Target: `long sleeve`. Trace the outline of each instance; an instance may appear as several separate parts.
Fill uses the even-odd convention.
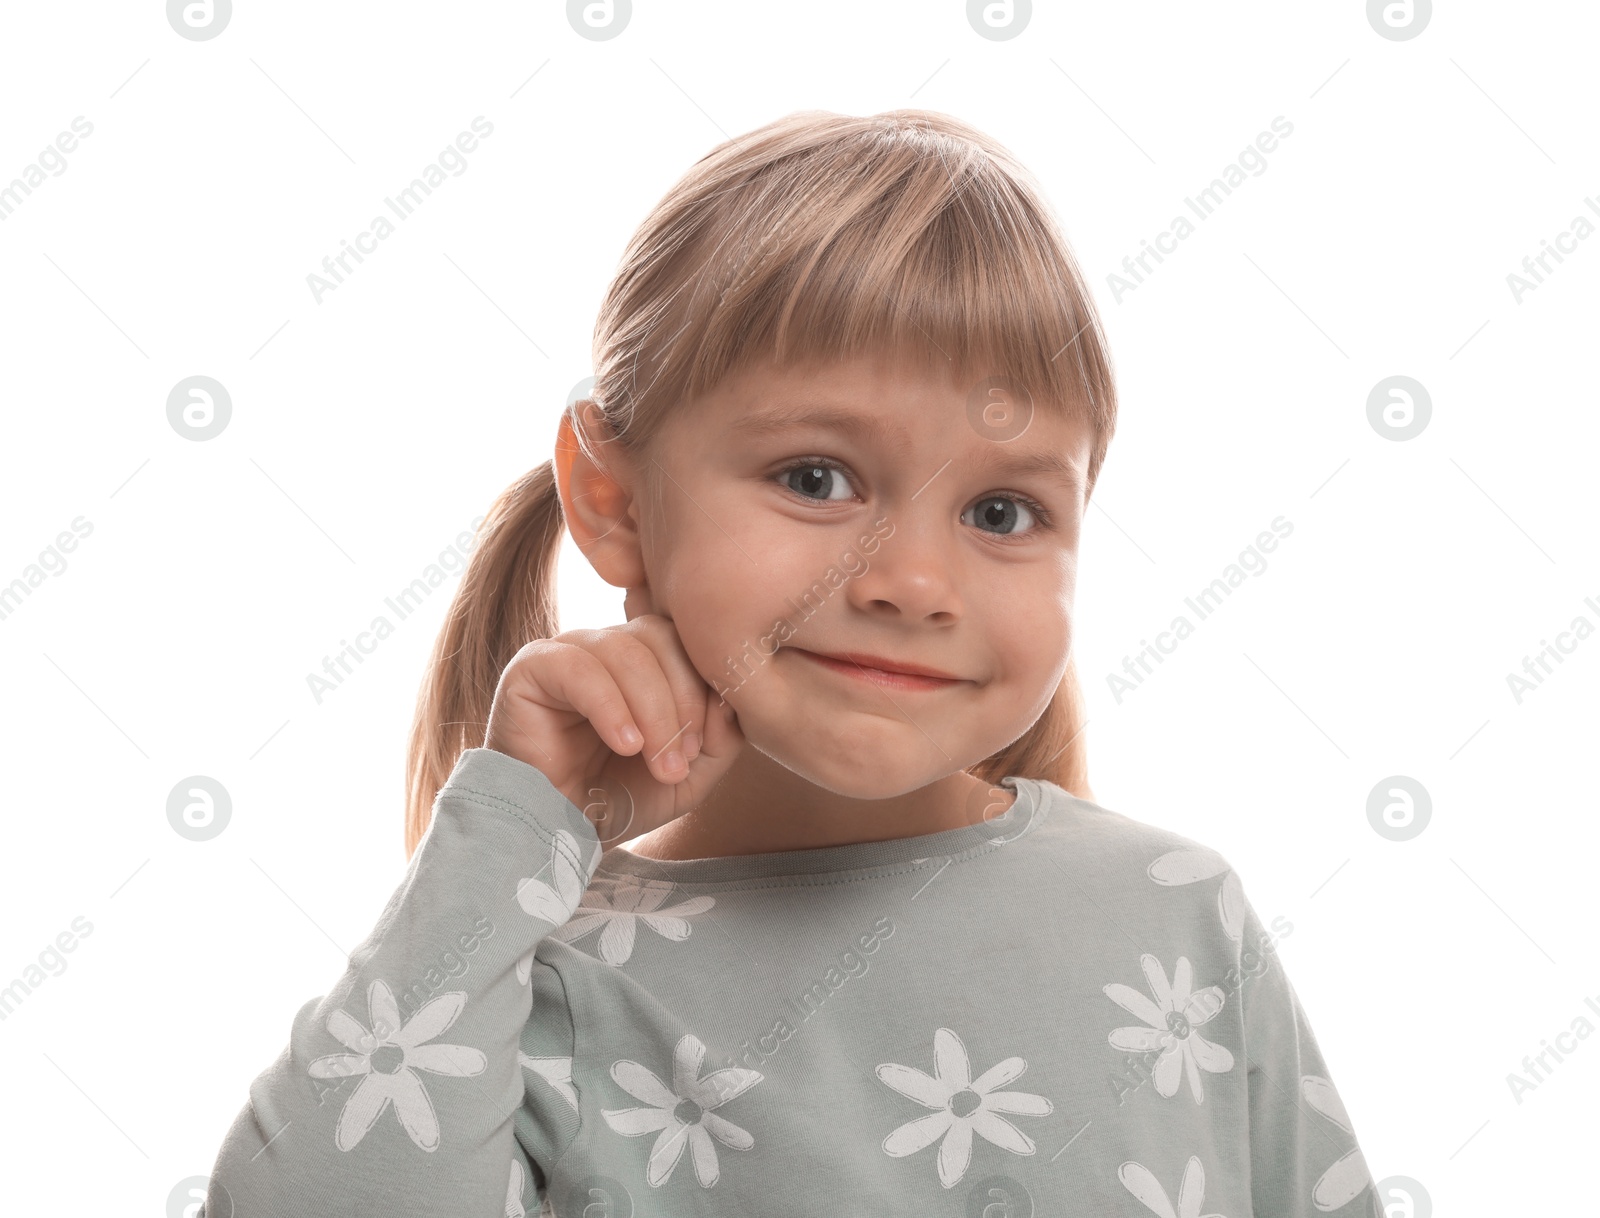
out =
[[[1331,1213],[1341,1218],[1382,1217],[1373,1180],[1301,1004],[1273,947],[1273,939],[1246,903],[1240,961],[1249,1115],[1252,1209],[1257,1218],[1310,1218]]]
[[[520,1050],[530,1022],[557,1041],[571,1038],[570,1010],[533,955],[541,939],[571,918],[602,853],[592,823],[536,768],[491,749],[465,751],[437,797],[429,827],[376,925],[327,994],[304,1004],[293,1018],[288,1047],[249,1087],[249,1101],[225,1135],[199,1218],[308,1218],[336,1214],[344,1218],[500,1218],[532,1206],[536,1173],[546,1170],[519,1140],[513,1123],[529,1094],[555,1096],[549,1088],[526,1092]],[[528,1131],[566,1128],[564,1114],[526,1121]]]

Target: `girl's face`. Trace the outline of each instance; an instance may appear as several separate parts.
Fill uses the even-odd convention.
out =
[[[734,705],[748,744],[825,790],[858,799],[890,798],[967,768],[1016,740],[1039,718],[1061,681],[1069,652],[1077,549],[1091,436],[1087,425],[1039,405],[1020,434],[1007,400],[872,358],[803,371],[759,367],[729,380],[666,424],[641,475],[654,483],[653,493],[631,507],[647,586],[629,590],[628,609],[671,618],[698,673]],[[826,663],[818,655],[936,670],[949,680],[871,679],[849,660]]]

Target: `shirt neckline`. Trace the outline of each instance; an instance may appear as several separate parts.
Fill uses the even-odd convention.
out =
[[[683,884],[711,884],[756,879],[800,876],[813,877],[874,869],[930,859],[961,861],[963,856],[1015,840],[1027,834],[1042,818],[1046,802],[1043,780],[1008,775],[997,784],[1013,790],[1017,796],[1005,813],[980,823],[923,835],[797,850],[682,860],[653,860],[618,847],[603,853],[594,875],[630,876]]]

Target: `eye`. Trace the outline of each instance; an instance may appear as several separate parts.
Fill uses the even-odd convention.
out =
[[[851,498],[850,484],[844,476],[842,467],[829,460],[817,458],[805,458],[788,466],[777,474],[777,479],[788,489],[804,498],[820,502]]]
[[[992,495],[979,500],[963,514],[962,521],[966,523],[969,514],[975,518],[971,521],[988,531],[992,527],[994,535],[1005,536],[1034,531],[1025,527],[1027,521],[1036,525],[1044,523],[1048,518],[1043,508],[1033,501],[1014,495]],[[1019,529],[1019,519],[1025,524]]]

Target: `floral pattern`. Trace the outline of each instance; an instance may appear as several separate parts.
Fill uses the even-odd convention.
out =
[[[430,1153],[439,1146],[440,1128],[432,1101],[416,1070],[456,1077],[468,1077],[483,1073],[488,1062],[484,1054],[475,1048],[454,1044],[429,1043],[449,1029],[463,1010],[468,996],[458,991],[439,994],[421,1006],[403,1026],[394,995],[384,980],[374,979],[367,990],[370,1030],[340,1008],[329,1017],[326,1029],[352,1052],[321,1056],[309,1064],[308,1073],[317,1078],[364,1076],[341,1110],[335,1132],[335,1146],[346,1153],[358,1145],[392,1100],[399,1123],[417,1147]]]
[[[504,1218],[526,1218],[526,1210],[521,1199],[525,1185],[525,1172],[520,1161],[514,1158],[511,1163],[510,1177],[504,1207]]]
[[[260,1138],[233,1138],[230,1181],[259,1185],[249,1209],[309,1213],[344,1189],[378,1189],[419,1212],[450,1213],[468,1176],[501,1203],[504,1218],[554,1218],[554,1209],[627,1197],[636,1213],[706,1213],[820,1207],[889,1187],[911,1213],[991,1207],[1029,1191],[1040,1214],[1084,1201],[1107,1218],[1245,1218],[1253,1201],[1280,1218],[1345,1218],[1378,1198],[1344,1109],[1284,976],[1274,971],[1246,992],[1222,976],[1258,923],[1223,856],[1083,803],[1064,804],[1036,845],[1049,856],[991,852],[941,871],[937,909],[870,921],[875,913],[927,908],[926,879],[879,845],[807,857],[791,868],[742,863],[692,874],[706,882],[679,884],[605,868],[554,797],[531,810],[544,819],[442,816],[371,939],[349,956],[345,980],[295,1018],[291,1048],[251,1090]],[[494,763],[468,785],[488,808],[529,806],[543,792],[525,771]],[[1135,1074],[1149,1092],[1121,1108]]]
[[[664,909],[658,908],[676,887],[670,883],[628,877],[613,883],[609,897],[593,885],[582,896],[580,904],[571,919],[552,933],[552,937],[569,943],[603,927],[598,942],[598,959],[617,967],[629,959],[633,950],[638,926],[642,924],[668,941],[681,942],[692,933],[689,917],[711,910],[716,900],[709,896],[696,896]]]
[[[1124,1162],[1118,1169],[1119,1178],[1127,1189],[1147,1208],[1162,1218],[1225,1218],[1219,1214],[1202,1215],[1205,1175],[1202,1163],[1197,1156],[1190,1156],[1180,1183],[1177,1206],[1174,1207],[1166,1192],[1149,1169],[1134,1161]]]
[[[1361,1150],[1355,1146],[1325,1170],[1312,1188],[1312,1200],[1317,1209],[1325,1212],[1338,1209],[1349,1203],[1371,1184],[1371,1178]],[[1311,1108],[1340,1128],[1345,1133],[1353,1136],[1353,1129],[1343,1102],[1328,1078],[1308,1075],[1300,1078],[1301,1095]]]
[[[673,1053],[671,1086],[665,1083],[653,1072],[634,1060],[617,1060],[610,1068],[611,1077],[625,1092],[644,1102],[644,1107],[602,1110],[602,1115],[612,1130],[629,1137],[658,1133],[649,1155],[646,1177],[650,1187],[660,1187],[669,1180],[687,1144],[690,1150],[697,1180],[703,1188],[713,1187],[721,1175],[716,1143],[744,1151],[755,1145],[751,1134],[714,1112],[764,1079],[761,1073],[744,1067],[724,1067],[701,1077],[700,1072],[707,1046],[691,1033],[680,1037]]]
[[[556,832],[549,865],[551,880],[548,884],[536,876],[523,878],[518,883],[515,894],[518,902],[529,915],[543,919],[555,927],[561,926],[570,918],[590,880],[593,871],[580,871],[578,839],[566,829]]]
[[[1218,913],[1225,933],[1236,943],[1242,941],[1243,927],[1247,905],[1241,882],[1226,860],[1217,852],[1201,847],[1180,849],[1165,853],[1149,864],[1147,874],[1151,880],[1164,886],[1180,886],[1198,882],[1222,875],[1223,880],[1218,892]]]
[[[572,1069],[573,1059],[569,1056],[548,1056],[538,1057],[519,1052],[519,1062],[522,1067],[532,1070],[543,1078],[556,1092],[562,1096],[575,1112],[579,1109],[578,1097],[572,1081]]]
[[[1203,1038],[1197,1030],[1214,1018],[1224,1006],[1224,993],[1218,985],[1192,992],[1192,968],[1187,957],[1178,957],[1170,984],[1157,957],[1147,953],[1140,960],[1153,999],[1124,984],[1114,982],[1102,987],[1106,996],[1149,1026],[1118,1027],[1109,1033],[1110,1046],[1124,1052],[1161,1052],[1152,1073],[1157,1093],[1170,1098],[1178,1089],[1181,1073],[1186,1073],[1194,1102],[1204,1102],[1200,1071],[1223,1073],[1235,1065],[1231,1050]]]
[[[969,1166],[974,1134],[1017,1155],[1032,1155],[1035,1151],[1034,1141],[999,1114],[1046,1115],[1054,1109],[1050,1099],[1026,1092],[996,1090],[1020,1077],[1027,1063],[1019,1056],[1007,1057],[974,1080],[965,1045],[954,1030],[940,1027],[934,1034],[935,1075],[931,1076],[918,1068],[892,1063],[877,1065],[875,1072],[880,1081],[902,1095],[934,1111],[930,1114],[899,1126],[884,1139],[883,1150],[895,1158],[913,1154],[938,1141],[937,1176],[946,1190],[960,1182]]]

